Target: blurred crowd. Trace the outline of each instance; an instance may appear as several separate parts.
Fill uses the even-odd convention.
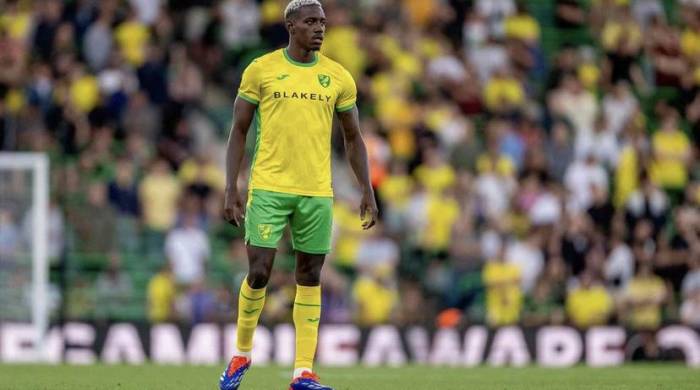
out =
[[[667,321],[700,327],[700,71],[700,2],[648,0],[324,0],[329,26],[322,52],[345,66],[357,81],[362,128],[380,208],[380,224],[369,232],[361,230],[356,182],[343,156],[342,135],[334,134],[334,247],[323,273],[324,323],[338,323],[452,326],[481,322],[492,326],[569,324],[582,328],[616,322],[637,330],[654,330]],[[234,320],[238,287],[245,276],[246,256],[241,231],[225,224],[221,217],[225,144],[241,72],[252,59],[288,42],[282,16],[286,0],[73,0],[3,0],[0,18],[0,146],[2,151],[43,151],[51,156],[50,248],[56,317],[196,322]],[[262,320],[268,323],[290,320],[294,291],[294,258],[286,235],[280,247]],[[13,238],[32,234],[18,209],[0,209],[0,264],[20,261]],[[245,171],[239,183],[243,190],[248,180]],[[252,150],[255,136],[248,136],[248,150]],[[3,190],[4,205],[13,192]]]

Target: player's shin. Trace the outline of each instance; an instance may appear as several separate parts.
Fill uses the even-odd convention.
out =
[[[293,316],[296,334],[296,353],[294,371],[293,377],[299,377],[304,370],[312,371],[318,336],[318,328],[320,320],[321,310],[321,290],[320,286],[305,286],[297,285]]]
[[[265,300],[266,288],[255,289],[251,288],[246,278],[242,284],[239,295],[239,302],[237,326],[237,349],[236,354],[250,358],[250,354],[253,346],[253,336],[258,323],[259,318],[263,308]]]

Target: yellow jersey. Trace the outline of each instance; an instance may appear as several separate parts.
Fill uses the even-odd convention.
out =
[[[482,279],[486,287],[486,298],[487,320],[490,325],[495,326],[503,326],[516,324],[519,320],[523,302],[523,292],[520,286],[521,270],[515,264],[499,262],[494,260],[487,263],[482,272]]]
[[[285,49],[279,49],[254,60],[244,71],[238,97],[257,106],[255,121],[257,132],[255,151],[252,164],[249,190],[258,189],[307,196],[333,196],[331,184],[331,136],[334,111],[343,112],[352,109],[355,105],[357,92],[355,83],[349,72],[338,63],[317,52],[313,63],[301,63],[292,59]]]
[[[666,291],[666,287],[662,278],[654,275],[646,277],[635,276],[628,284],[626,288],[626,295],[630,298],[639,301],[645,300],[652,302],[657,298],[665,296]],[[662,319],[662,303],[648,303],[646,304],[639,304],[632,308],[628,321],[633,329],[656,329],[661,325]]]
[[[581,328],[587,328],[593,326],[604,325],[607,321],[609,316],[614,308],[613,300],[606,290],[601,286],[593,286],[587,289],[581,288],[577,288],[569,292],[566,302],[566,310],[572,323]]]
[[[668,132],[662,131],[657,131],[652,138],[652,144],[653,150],[657,155],[652,164],[650,171],[651,176],[655,183],[665,188],[670,188],[679,189],[684,188],[688,180],[688,169],[682,159],[683,154],[690,153],[691,148],[691,144],[688,138],[683,132],[679,131]]]

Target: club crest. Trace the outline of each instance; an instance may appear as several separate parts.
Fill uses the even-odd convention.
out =
[[[258,227],[258,231],[260,236],[263,240],[267,240],[271,237],[272,229],[271,225],[267,224],[259,224]]]
[[[319,74],[318,77],[319,83],[325,88],[326,88],[330,85],[331,81],[331,80],[330,76],[323,74]]]

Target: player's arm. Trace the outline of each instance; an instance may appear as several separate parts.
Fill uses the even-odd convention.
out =
[[[240,226],[244,217],[244,206],[243,201],[238,191],[237,182],[245,151],[246,136],[254,116],[257,106],[239,96],[234,103],[234,118],[227,145],[226,166],[226,184],[224,206],[224,217],[227,221],[235,226]]]
[[[368,160],[366,148],[360,132],[359,121],[359,116],[357,108],[353,107],[352,109],[338,113],[339,118],[343,132],[346,154],[354,173],[360,184],[362,191],[362,198],[360,207],[360,211],[364,229],[369,229],[375,224],[378,218],[378,210],[374,193],[370,181]]]

